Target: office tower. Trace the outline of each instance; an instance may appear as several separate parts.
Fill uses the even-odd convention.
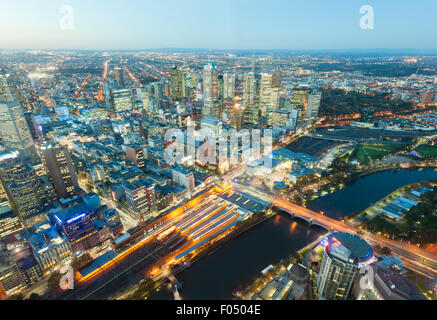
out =
[[[223,97],[226,98],[234,98],[235,94],[235,74],[231,74],[227,73],[223,75],[223,79],[224,89],[223,88],[224,93]]]
[[[357,276],[357,271],[361,264],[367,263],[373,259],[373,251],[370,245],[362,239],[354,235],[346,233],[333,233],[325,239],[322,243],[324,247],[324,252],[321,266],[317,279],[317,291],[323,298],[331,300],[344,300],[348,298],[352,286]]]
[[[23,110],[17,99],[13,95],[6,76],[0,75],[0,139],[5,148],[11,150],[17,150],[25,156],[35,158],[36,160],[37,156],[31,133],[28,126]]]
[[[261,76],[260,91],[260,114],[264,119],[264,123],[271,126],[272,114],[274,109],[279,103],[279,96],[277,90],[279,89],[275,87],[275,94],[273,93],[272,82],[272,74],[263,73]],[[275,102],[277,98],[277,103]]]
[[[10,234],[20,230],[22,229],[22,225],[17,215],[11,208],[8,203],[5,205],[0,206],[0,239]]]
[[[290,130],[295,131],[297,127],[298,117],[298,111],[295,109],[291,109],[290,122]]]
[[[202,117],[204,118],[213,117],[217,117],[219,112],[217,110],[213,110],[217,107],[216,103],[218,99],[218,75],[217,68],[214,64],[210,64],[205,66],[202,73],[203,77],[203,96],[204,104],[202,110]]]
[[[306,113],[308,104],[308,92],[305,90],[298,89],[300,90],[295,90],[293,91],[292,100],[292,108],[298,110],[298,121],[301,122],[305,121],[306,117]]]
[[[127,146],[126,147],[126,158],[135,165],[140,168],[144,168],[145,164],[144,163],[145,155],[144,157],[143,147],[142,147],[138,145],[129,145]]]
[[[148,113],[149,111],[149,105],[151,98],[151,94],[149,90],[151,89],[147,90],[144,90],[142,93],[142,97],[141,102],[142,100],[142,112],[144,113]]]
[[[278,70],[279,71],[274,71],[272,74],[272,87],[275,88],[279,88],[281,87],[282,77],[282,72]]]
[[[272,125],[276,125],[284,127],[286,127],[288,123],[291,116],[291,112],[288,110],[278,109],[273,112],[272,121]]]
[[[112,101],[113,109],[116,112],[120,112],[132,110],[132,103],[131,99],[130,90],[128,89],[114,89],[116,90],[111,90],[111,97]]]
[[[0,157],[0,176],[2,184],[6,192],[10,205],[17,213],[22,222],[26,227],[30,227],[35,223],[40,221],[44,207],[49,203],[45,190],[41,183],[41,181],[33,167],[28,163],[22,161],[19,156],[19,152],[10,152],[6,151]]]
[[[156,212],[155,183],[152,182],[146,179],[140,179],[130,183],[125,186],[125,192],[128,208],[134,213],[133,218],[137,220],[140,225],[142,223],[146,220],[151,217],[152,213]]]
[[[186,187],[189,192],[193,192],[195,187],[195,181],[193,172],[180,167],[176,167],[172,169],[172,178],[174,182],[182,186]]]
[[[271,96],[271,105],[273,106],[273,110],[275,110],[279,108],[280,96],[280,88],[278,87],[272,87]]]
[[[308,95],[308,105],[306,113],[306,118],[315,120],[318,118],[318,114],[320,106],[321,98],[321,92],[314,92]]]
[[[95,226],[94,222],[96,219],[94,210],[82,203],[80,203],[67,208],[55,214],[54,218],[59,228],[61,228],[70,241],[71,248],[73,253],[83,252],[94,247],[99,244],[99,238],[98,231]]]
[[[173,100],[183,100],[185,97],[185,81],[184,76],[181,70],[180,70],[176,67],[174,67],[171,71],[170,75],[171,79],[170,88],[170,93]]]
[[[30,234],[26,234],[26,239],[33,251],[33,253],[43,272],[49,272],[58,268],[72,259],[73,255],[68,237],[59,234],[55,227],[50,224],[48,220],[45,220],[35,225],[32,229],[28,230]]]
[[[258,124],[259,120],[259,107],[257,103],[257,81],[253,72],[249,72],[244,75],[243,86],[243,98],[242,103],[244,111],[244,126],[250,125],[254,125]]]
[[[210,117],[212,118],[207,118],[201,119],[200,124],[200,130],[202,134],[203,135],[207,137],[215,137],[216,141],[219,141],[222,136],[222,129],[223,125],[222,121],[221,121],[216,118],[214,118]]]
[[[114,68],[114,76],[118,85],[122,87],[124,87],[124,77],[122,68],[117,66],[117,67]]]
[[[38,139],[38,135],[36,131],[36,126],[35,124],[33,112],[31,112],[27,111],[29,112],[24,112],[24,117],[25,115],[26,122],[30,131],[31,135],[34,140],[36,140]]]
[[[161,100],[162,96],[162,87],[161,83],[157,82],[158,83],[153,83],[153,90],[154,98],[158,100],[158,101]]]
[[[0,256],[0,293],[4,290],[8,294],[12,294],[26,285],[25,280],[23,276],[16,263],[12,261],[7,260]]]
[[[75,189],[79,187],[77,177],[70,153],[67,147],[58,145],[53,147],[51,144],[45,144],[40,147],[41,158],[46,168],[57,194],[59,198],[67,198],[75,195]]]

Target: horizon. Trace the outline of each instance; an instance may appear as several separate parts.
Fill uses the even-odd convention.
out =
[[[0,4],[0,36],[3,40],[0,47],[15,50],[57,50],[126,51],[182,49],[267,51],[272,50],[308,51],[349,50],[373,50],[378,47],[393,50],[403,50],[407,48],[420,48],[412,50],[437,51],[432,39],[437,38],[437,23],[432,15],[437,9],[437,2],[430,0],[424,0],[420,7],[412,3],[399,3],[394,0],[379,1],[339,0],[335,4],[320,0],[314,0],[309,3],[281,0],[271,2],[264,0],[249,1],[245,0],[236,1],[226,0],[219,3],[196,0],[185,1],[167,0],[157,2],[134,0],[127,4],[119,0],[98,0],[88,3],[77,0],[72,0],[68,3],[57,1],[6,0]],[[372,9],[371,22],[364,19],[364,24],[369,23],[367,30],[362,25],[364,16],[368,16],[368,6]]]

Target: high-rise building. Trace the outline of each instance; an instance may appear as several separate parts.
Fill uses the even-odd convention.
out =
[[[51,144],[45,144],[40,147],[41,158],[46,168],[57,194],[59,198],[67,198],[73,196],[75,193],[75,189],[79,187],[76,172],[71,157],[70,153],[67,147],[58,145],[53,147]]]
[[[202,75],[203,75],[203,102],[204,104],[202,108],[202,118],[215,117],[219,117],[219,110],[217,110],[217,105],[216,103],[218,99],[218,76],[217,67],[211,63],[204,67]]]
[[[114,76],[118,85],[122,87],[124,87],[124,79],[123,70],[122,68],[117,66],[117,67],[114,68]]]
[[[18,101],[12,93],[8,80],[6,76],[0,75],[0,143],[3,144],[6,149],[20,151],[23,155],[37,159],[37,156],[32,137],[22,108]]]
[[[171,79],[170,91],[172,99],[175,100],[183,100],[185,97],[185,81],[183,72],[176,67],[174,67],[171,71],[170,75]]]
[[[130,90],[128,89],[114,89],[116,90],[111,90],[111,97],[112,101],[113,109],[116,112],[120,112],[132,110],[132,104]]]
[[[278,70],[272,73],[272,87],[276,88],[280,88],[281,87],[282,77],[282,72]]]
[[[46,191],[42,184],[33,167],[28,163],[21,160],[18,152],[3,152],[0,158],[0,179],[8,198],[11,207],[17,212],[19,217],[25,226],[28,227],[39,221],[44,217],[42,211],[46,205],[50,203],[47,197]]]
[[[201,120],[200,125],[201,133],[206,137],[214,137],[218,142],[222,136],[222,132],[223,124],[221,121],[216,118],[205,118]]]
[[[308,95],[308,105],[306,113],[306,118],[308,119],[312,119],[314,120],[318,118],[319,109],[320,107],[321,97],[321,93],[320,91],[318,92],[314,92]]]
[[[4,238],[3,237],[20,230],[21,228],[22,230],[22,225],[17,215],[11,208],[9,205],[2,205],[4,206],[0,206],[0,238]]]
[[[257,99],[257,80],[253,72],[249,72],[244,75],[243,86],[243,98],[242,103],[244,111],[244,126],[251,125],[256,125],[259,121],[259,107]]]
[[[325,299],[334,300],[343,300],[347,299],[351,290],[353,284],[357,276],[357,271],[360,265],[367,263],[374,258],[372,249],[370,245],[362,239],[354,235],[346,233],[333,233],[323,240],[324,252],[322,262],[316,284],[318,293]]]
[[[293,91],[292,100],[292,105],[293,109],[298,110],[298,121],[301,122],[305,121],[307,112],[308,102],[308,94],[307,90],[298,89]]]
[[[226,98],[234,98],[235,94],[235,74],[225,73],[223,76],[223,86],[224,84],[223,93],[224,91],[223,97]]]
[[[134,214],[133,218],[137,218],[139,223],[143,222],[151,216],[156,210],[155,183],[146,179],[140,179],[130,183],[125,186],[125,193],[129,209],[131,209]]]
[[[260,91],[260,114],[264,119],[264,123],[271,126],[273,112],[279,105],[279,87],[272,88],[272,81],[273,79],[272,74],[263,73],[261,76]]]
[[[59,228],[61,228],[70,241],[71,248],[73,253],[83,252],[94,247],[99,244],[100,241],[98,231],[95,226],[94,222],[96,219],[95,211],[83,203],[79,203],[56,213],[54,217],[55,221]]]
[[[49,221],[45,220],[37,224],[26,232],[25,235],[27,241],[30,245],[33,251],[33,253],[43,272],[49,272],[70,261],[73,257],[73,255],[68,237],[59,234],[55,227],[50,224]]]

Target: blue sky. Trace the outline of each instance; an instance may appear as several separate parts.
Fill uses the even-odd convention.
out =
[[[179,48],[244,49],[295,49],[299,50],[373,48],[400,48],[437,49],[437,0],[408,1],[404,0],[248,0],[119,0],[0,0],[0,48],[77,49],[134,49]],[[74,30],[61,30],[59,23],[61,18],[60,7],[66,4],[71,5],[74,10]],[[361,15],[359,11],[362,5],[371,5],[374,9],[374,30],[360,30]]]

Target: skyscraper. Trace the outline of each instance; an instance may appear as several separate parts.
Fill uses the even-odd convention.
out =
[[[293,109],[298,110],[298,122],[302,122],[306,119],[308,103],[308,93],[307,91],[302,89],[298,89],[293,91],[292,101],[292,105]]]
[[[354,235],[346,233],[333,233],[321,243],[324,245],[324,252],[321,266],[317,281],[317,291],[322,297],[331,300],[344,300],[348,298],[352,286],[355,280],[359,266],[372,260],[373,256],[373,251],[369,244],[362,239]]]
[[[78,186],[78,183],[76,174],[69,151],[65,146],[54,146],[47,144],[40,147],[41,154],[41,158],[45,166],[59,198],[67,198],[75,194],[75,190]]]
[[[185,98],[185,86],[184,75],[181,70],[180,70],[176,67],[174,67],[171,71],[171,76],[170,93],[173,100],[181,100]]]
[[[4,145],[6,149],[20,151],[24,156],[36,158],[36,152],[31,134],[22,108],[17,99],[13,95],[6,76],[0,75],[0,142]]]
[[[124,79],[123,72],[122,68],[121,68],[117,66],[117,67],[114,68],[115,77],[116,81],[119,86],[124,87]]]
[[[204,104],[202,110],[202,118],[215,117],[219,118],[219,114],[218,110],[215,110],[215,104],[218,98],[218,76],[217,67],[211,63],[204,67],[202,75],[203,75],[203,96]]]
[[[319,92],[314,92],[308,95],[308,105],[306,113],[306,118],[308,119],[312,119],[314,120],[318,118],[318,114],[320,106],[321,98],[321,94],[320,90]]]
[[[276,88],[280,88],[281,87],[282,77],[282,72],[278,70],[272,73],[272,87]]]
[[[113,108],[115,112],[121,112],[125,111],[132,110],[132,103],[131,99],[130,90],[128,89],[117,89],[111,91],[111,96],[113,104]]]
[[[224,93],[224,98],[234,98],[235,92],[235,74],[232,74],[226,73],[223,75]]]
[[[19,217],[26,227],[30,227],[35,223],[40,221],[39,217],[43,208],[47,203],[45,191],[37,174],[33,167],[28,163],[24,162],[21,160],[17,151],[11,152],[8,151],[3,153],[0,158],[0,176],[1,182],[6,192],[11,207],[17,212]]]
[[[275,107],[276,96],[279,104],[279,97],[278,93],[273,94],[272,82],[272,74],[263,73],[261,76],[260,93],[260,106],[261,116],[264,117],[265,123],[269,125],[271,124],[272,117],[272,113]],[[276,87],[275,91],[278,89]]]
[[[249,72],[244,75],[243,86],[243,98],[242,102],[244,110],[244,125],[255,125],[258,123],[259,107],[257,104],[257,81],[253,72]]]

